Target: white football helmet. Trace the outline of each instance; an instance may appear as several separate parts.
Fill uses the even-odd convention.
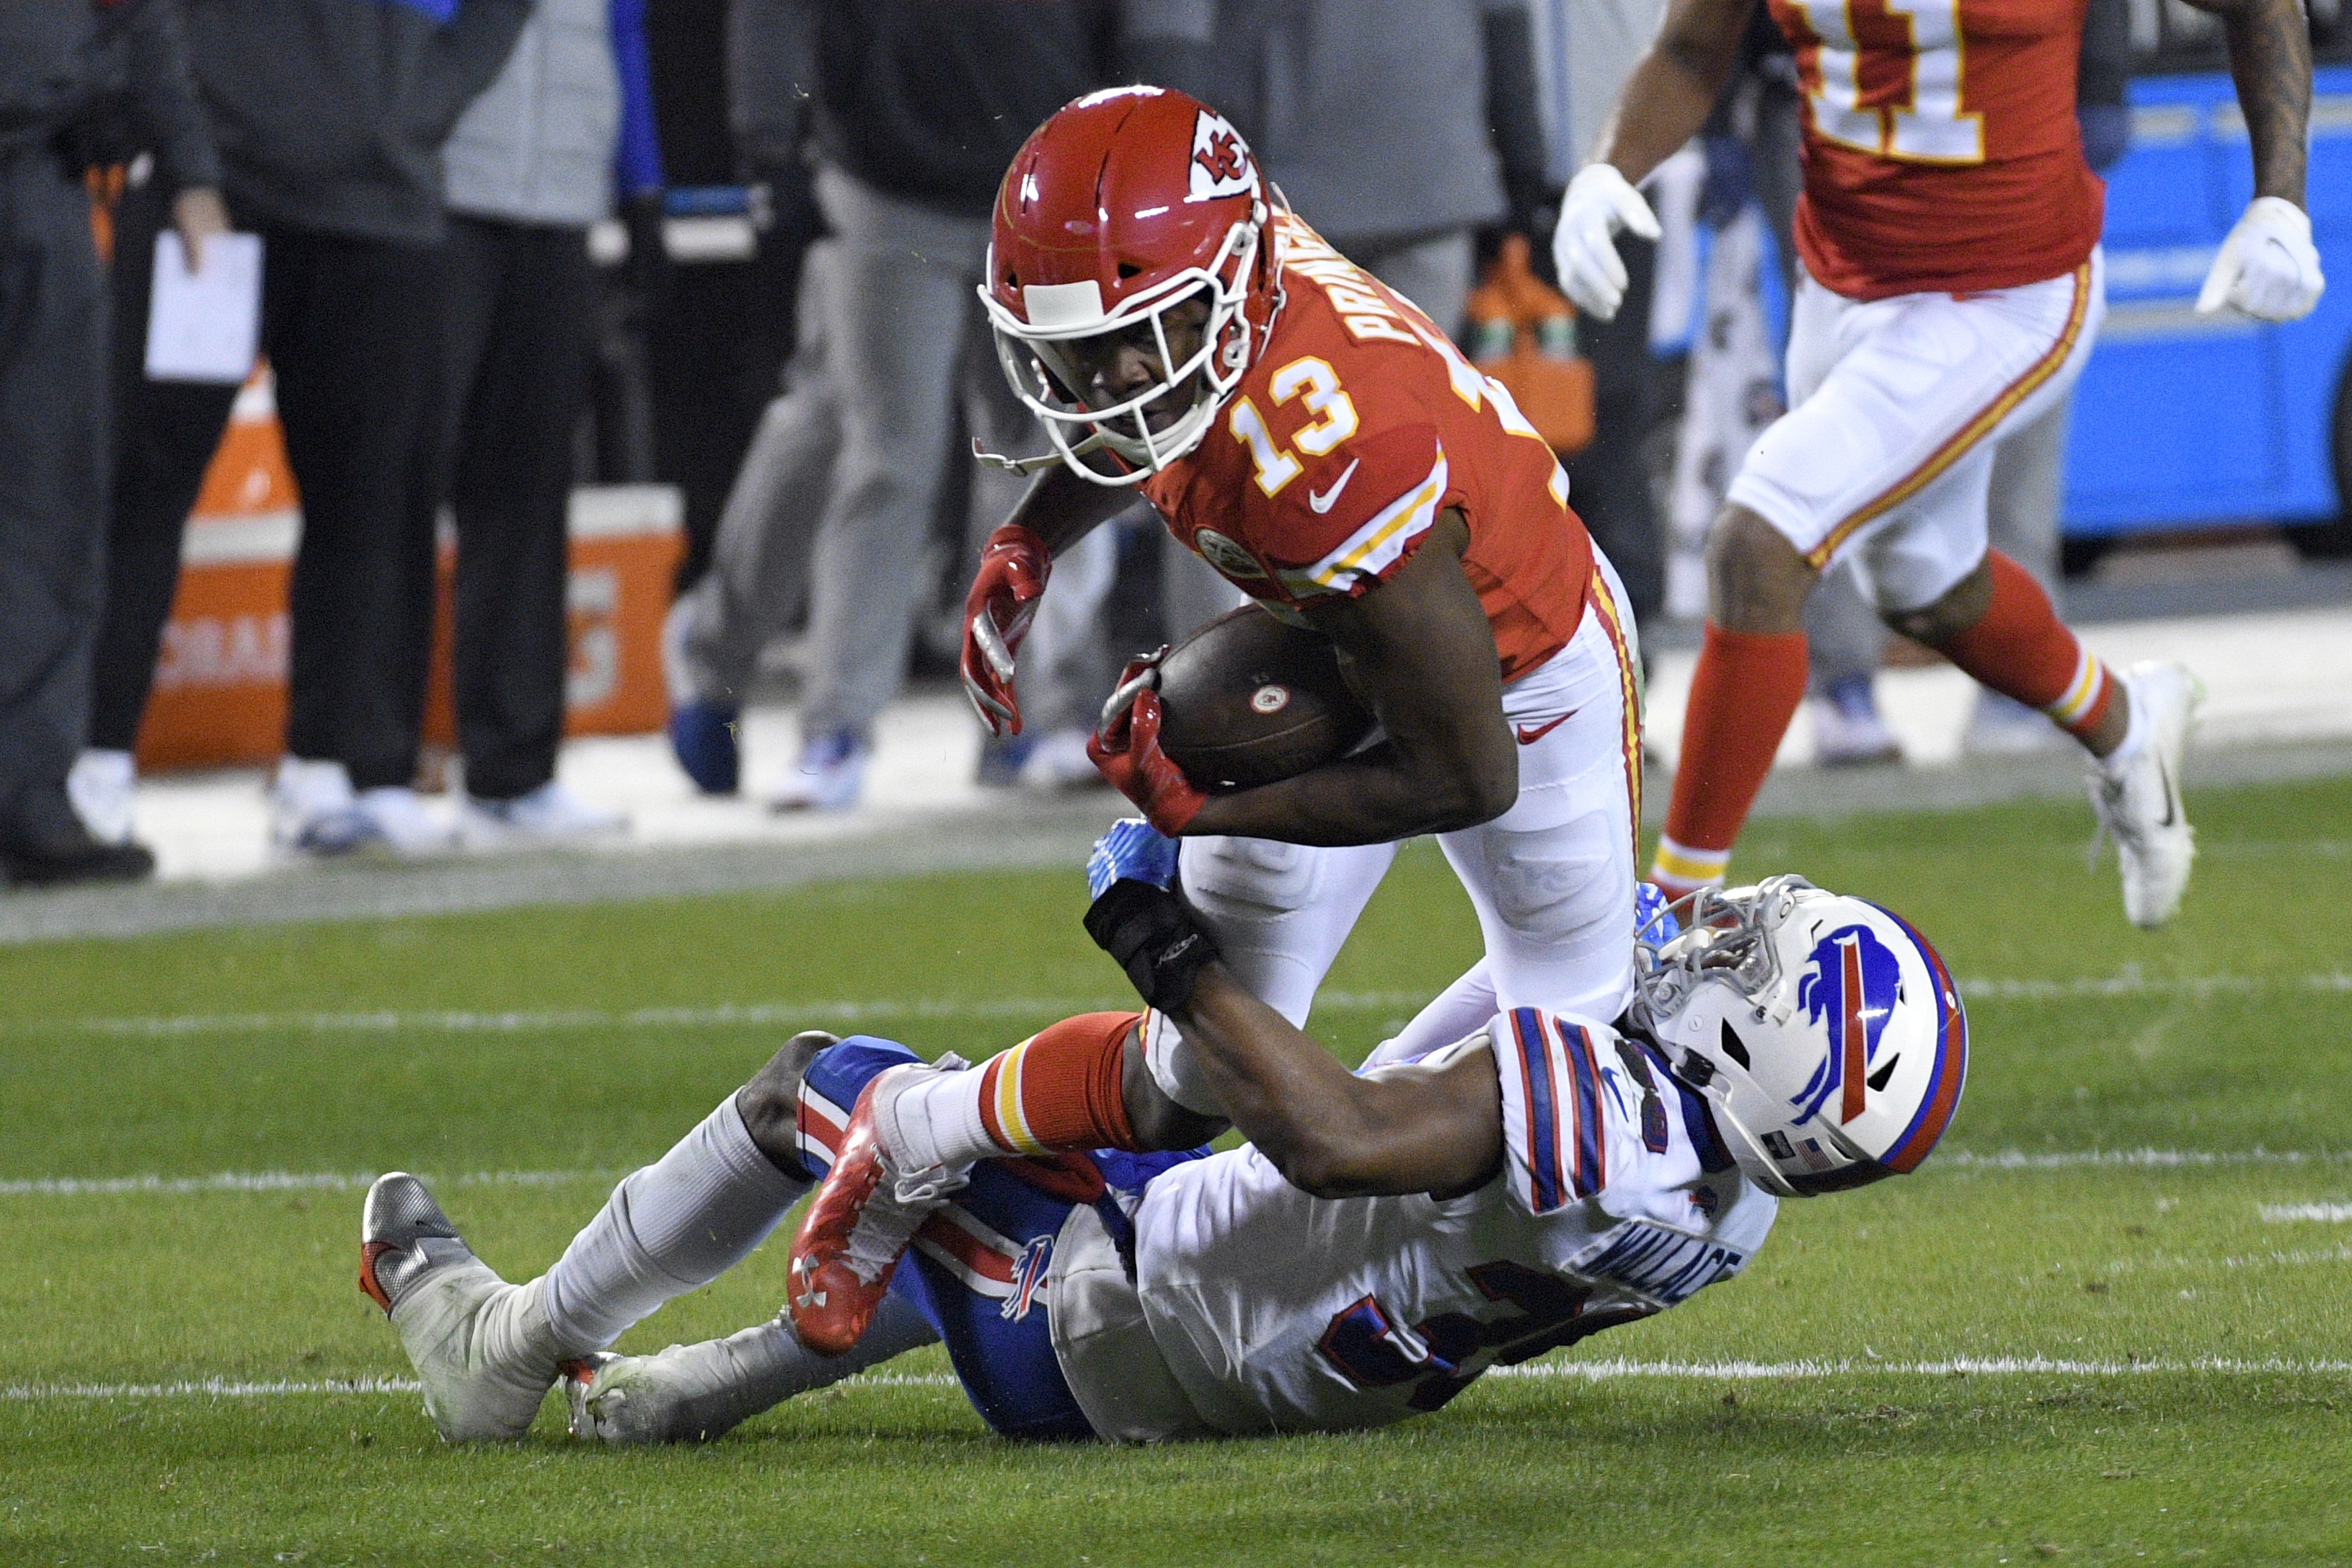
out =
[[[1913,1170],[1940,1138],[1960,1100],[1967,1068],[1967,1024],[1958,988],[1936,950],[1910,925],[1875,904],[1823,892],[1799,876],[1782,874],[1748,888],[1704,890],[1675,908],[1686,927],[1661,941],[1668,922],[1654,919],[1637,940],[1637,1019],[1645,1025],[1678,1075],[1710,1102],[1719,1129],[1745,1174],[1780,1196],[1814,1196]]]

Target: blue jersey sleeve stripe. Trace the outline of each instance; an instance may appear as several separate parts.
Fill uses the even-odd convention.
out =
[[[1555,1020],[1573,1087],[1576,1126],[1574,1190],[1579,1197],[1589,1197],[1599,1192],[1606,1181],[1603,1150],[1601,1136],[1600,1076],[1587,1029]]]
[[[1528,1162],[1532,1181],[1533,1210],[1539,1215],[1563,1206],[1565,1186],[1557,1124],[1559,1106],[1549,1047],[1539,1018],[1533,1009],[1517,1009],[1511,1015],[1527,1103]]]

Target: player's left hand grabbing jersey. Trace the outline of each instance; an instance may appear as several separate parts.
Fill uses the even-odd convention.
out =
[[[1281,607],[1328,595],[1355,595],[1402,568],[1446,507],[1462,510],[1472,533],[1465,565],[1493,627],[1506,682],[1541,663],[1576,633],[1592,565],[1590,539],[1567,503],[1567,480],[1552,453],[1500,385],[1475,370],[1418,309],[1341,256],[1293,215],[1277,217],[1285,299],[1269,338],[1199,447],[1145,484],[1145,492],[1180,538],[1243,591]]]

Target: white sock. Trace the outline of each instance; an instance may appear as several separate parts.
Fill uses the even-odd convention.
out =
[[[878,1116],[877,1129],[892,1157],[909,1172],[940,1166],[959,1170],[979,1161],[1014,1154],[990,1134],[982,1113],[981,1098],[989,1080],[984,1069],[911,1076],[913,1081],[895,1094]]]
[[[2111,672],[2111,676],[2119,685],[2127,706],[2127,725],[2126,736],[2112,753],[2095,760],[2110,778],[2117,777],[2147,744],[2153,727],[2137,688],[2118,673]]]
[[[602,1210],[578,1235],[542,1281],[548,1320],[569,1354],[601,1349],[669,1300],[703,1287],[757,1249],[811,1184],[781,1172],[755,1145],[731,1095],[657,1162],[634,1172],[618,1185]]]

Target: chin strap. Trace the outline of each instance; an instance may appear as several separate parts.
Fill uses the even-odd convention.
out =
[[[986,451],[981,440],[974,438],[971,447],[975,459],[985,465],[1025,477],[1042,470],[1050,468],[1064,461],[1063,455],[1058,451],[1021,458],[1010,457]],[[1107,437],[1099,431],[1068,450],[1071,456],[1082,456],[1108,445]]]

